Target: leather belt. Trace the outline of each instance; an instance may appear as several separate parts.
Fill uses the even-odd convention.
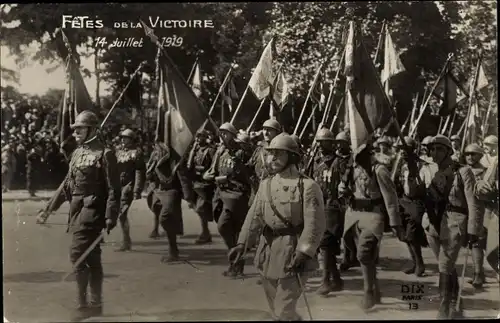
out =
[[[369,212],[374,211],[375,207],[383,205],[383,200],[384,199],[381,198],[377,199],[353,199],[352,202],[351,208],[355,211],[360,211]]]
[[[446,210],[448,212],[452,212],[464,214],[468,214],[468,209],[464,207],[460,207],[451,205],[447,205]]]

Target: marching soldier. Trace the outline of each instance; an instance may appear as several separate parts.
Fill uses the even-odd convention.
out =
[[[468,282],[476,288],[481,288],[485,281],[483,262],[484,258],[484,250],[486,247],[486,240],[487,236],[486,229],[483,224],[479,230],[478,241],[473,245],[471,247],[472,258],[474,266],[474,278]],[[477,182],[483,178],[486,168],[479,162],[483,156],[483,150],[478,144],[471,144],[466,147],[464,152],[466,164],[471,167],[473,173],[476,181]],[[484,214],[485,211],[483,203],[477,203],[481,213]],[[486,219],[484,219],[482,223],[486,223]]]
[[[120,133],[122,145],[118,150],[116,154],[122,190],[121,195],[119,221],[122,229],[123,237],[122,245],[117,251],[126,251],[131,249],[130,225],[128,218],[128,213],[132,200],[136,200],[141,199],[141,195],[144,188],[145,180],[145,164],[142,152],[139,148],[133,147],[136,136],[134,132],[130,129],[126,129]]]
[[[8,145],[4,147],[3,146],[1,155],[2,163],[2,192],[6,192],[10,190],[12,179],[15,173],[16,161],[13,149],[10,145]]]
[[[237,135],[237,131],[231,123],[223,123],[219,129],[222,142],[213,159],[210,169],[203,175],[203,179],[209,181],[215,181],[217,188],[215,194],[213,203],[214,213],[214,218],[217,222],[219,232],[229,250],[236,245],[238,235],[244,222],[247,211],[251,188],[250,176],[249,175],[250,171],[246,165],[250,157],[245,152],[235,140]],[[230,264],[228,270],[223,273],[224,276],[229,276],[234,277],[238,275],[243,275],[244,264],[244,260],[239,260],[237,263]]]
[[[400,204],[400,208],[405,235],[404,239],[408,247],[412,261],[411,266],[403,271],[407,274],[414,274],[418,277],[422,277],[425,271],[425,267],[422,255],[422,247],[427,246],[426,236],[422,226],[422,218],[425,211],[423,200],[425,196],[425,184],[419,176],[419,167],[416,155],[416,143],[411,137],[404,137],[405,143],[410,150],[410,155],[405,151],[401,142],[399,145],[400,152],[403,160],[399,174],[395,181],[396,186],[398,193],[398,200]]]
[[[38,219],[45,220],[49,213],[58,208],[67,199],[70,204],[70,211],[67,230],[73,234],[70,255],[71,262],[76,265],[76,279],[78,290],[78,299],[79,305],[72,320],[79,321],[89,317],[102,315],[102,297],[103,271],[100,245],[95,246],[81,263],[76,264],[76,262],[96,240],[100,238],[101,232],[104,228],[109,232],[115,227],[119,211],[120,195],[120,181],[115,153],[104,145],[97,136],[98,118],[93,112],[87,110],[80,113],[75,119],[75,123],[71,125],[74,131],[74,136],[79,146],[72,155],[68,174],[56,193],[50,205],[38,215]],[[90,304],[87,303],[87,288],[90,284]]]
[[[456,161],[456,162],[460,161],[461,154],[460,149],[460,137],[457,135],[452,135],[450,138],[452,146],[453,152],[452,156],[452,160]]]
[[[208,227],[208,223],[213,221],[212,201],[215,188],[212,182],[207,181],[203,179],[203,175],[209,168],[212,162],[216,149],[209,144],[208,141],[209,133],[205,130],[200,130],[197,134],[195,143],[190,153],[187,163],[187,168],[190,173],[193,183],[193,187],[195,195],[195,210],[199,217],[201,222],[202,231],[200,235],[195,241],[196,244],[204,244],[212,242],[211,234]]]
[[[194,195],[186,175],[186,171],[181,164],[173,175],[169,161],[170,157],[170,148],[162,142],[157,141],[153,152],[147,164],[146,177],[150,182],[150,189],[152,190],[148,196],[148,206],[159,220],[160,225],[166,233],[169,247],[168,255],[162,257],[160,262],[167,263],[174,262],[179,260],[179,251],[177,243],[177,235],[183,235],[182,202],[183,197],[189,204],[191,208],[194,204]]]
[[[31,197],[35,196],[36,189],[39,184],[39,177],[40,167],[43,162],[42,155],[43,157],[42,149],[38,142],[33,142],[31,149],[27,155],[26,172],[26,176],[27,182],[26,180],[27,189]]]
[[[377,141],[378,143],[379,153],[389,156],[392,156],[392,143],[389,137],[387,136],[383,136]]]
[[[485,154],[484,154],[482,159],[481,162],[485,168],[487,168],[495,162],[493,161],[497,158],[498,146],[498,139],[495,135],[490,135],[485,138],[483,142],[484,150]]]
[[[452,160],[453,147],[449,139],[442,135],[436,135],[429,144],[431,156],[439,168],[433,178],[430,186],[427,190],[426,207],[429,223],[426,231],[428,242],[433,252],[437,252],[440,274],[439,281],[441,302],[437,318],[453,318],[462,316],[461,310],[456,311],[456,305],[458,301],[459,282],[455,266],[461,247],[468,241],[469,245],[474,245],[478,240],[479,230],[483,223],[483,216],[478,207],[478,203],[474,195],[475,178],[469,166],[464,167]]]
[[[269,153],[267,160],[271,175],[262,181],[252,205],[246,217],[244,225],[238,239],[238,244],[229,251],[229,258],[240,259],[245,250],[245,245],[253,243],[262,232],[254,263],[260,273],[264,290],[274,319],[286,321],[301,320],[296,311],[297,302],[303,291],[309,273],[317,268],[317,263],[315,255],[326,227],[325,222],[323,199],[321,188],[313,180],[302,175],[298,170],[297,164],[300,159],[300,152],[297,143],[288,135],[282,133],[274,138],[266,149]]]
[[[376,262],[379,246],[384,230],[384,221],[383,208],[387,211],[390,226],[401,241],[403,233],[400,218],[398,214],[398,201],[395,186],[391,179],[390,173],[386,166],[388,157],[380,154],[372,154],[371,146],[367,144],[360,147],[354,157],[354,162],[339,185],[339,193],[341,197],[349,199],[350,203],[345,216],[344,233],[353,228],[356,237],[357,257],[361,265],[364,284],[364,295],[361,308],[367,310],[380,303],[381,296],[376,275]]]
[[[317,182],[322,190],[326,222],[326,229],[322,240],[319,249],[324,264],[323,272],[322,283],[317,292],[321,295],[326,296],[329,292],[340,291],[343,289],[343,283],[336,262],[336,255],[340,253],[340,241],[342,234],[343,214],[338,201],[337,192],[339,181],[334,181],[338,176],[333,177],[339,173],[334,170],[336,156],[335,151],[335,137],[329,129],[323,128],[317,132],[316,139],[319,145],[319,155],[315,162],[311,171],[312,178]]]
[[[438,171],[438,167],[436,163],[432,159],[429,154],[429,150],[428,146],[433,138],[432,136],[426,136],[422,141],[420,145],[420,158],[421,164],[419,173],[421,178],[425,184],[427,189],[430,185],[435,173]]]

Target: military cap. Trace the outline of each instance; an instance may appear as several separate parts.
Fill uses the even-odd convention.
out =
[[[446,136],[439,134],[432,138],[432,139],[429,145],[434,145],[439,144],[447,147],[450,149],[452,149],[451,141]]]
[[[493,135],[490,135],[486,137],[483,142],[484,144],[493,145],[498,145],[498,140],[497,136]]]
[[[123,130],[120,134],[121,137],[128,137],[134,139],[135,137],[135,132],[133,130],[129,129],[127,129]]]
[[[300,151],[298,143],[289,135],[287,134],[282,133],[272,139],[268,147],[264,149],[271,150],[282,150],[290,152],[295,154],[300,155]]]
[[[238,133],[238,132],[234,126],[231,123],[227,122],[223,124],[222,124],[219,129],[221,131],[226,131],[230,133],[231,133],[236,136]]]
[[[317,133],[316,138],[317,141],[335,141],[335,137],[334,135],[329,129],[325,128],[321,128]]]
[[[269,128],[274,129],[281,132],[282,128],[280,124],[277,120],[271,119],[264,121],[262,128]]]
[[[98,119],[97,115],[93,112],[89,110],[85,110],[76,116],[75,121],[71,126],[72,130],[73,129],[77,127],[97,127],[98,125]]]
[[[477,144],[474,143],[469,145],[465,148],[465,152],[466,154],[469,153],[482,154],[480,155],[484,154],[484,152],[482,148]]]

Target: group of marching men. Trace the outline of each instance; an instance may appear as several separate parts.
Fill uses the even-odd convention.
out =
[[[230,277],[243,275],[246,252],[256,246],[254,263],[260,274],[259,284],[264,288],[272,315],[277,320],[299,320],[296,305],[308,277],[321,260],[322,280],[318,293],[324,295],[344,289],[340,272],[356,266],[361,268],[364,284],[363,309],[367,311],[382,301],[376,273],[380,244],[386,227],[390,227],[399,240],[407,244],[412,263],[405,273],[424,276],[425,266],[421,252],[422,247],[429,246],[438,260],[440,299],[438,318],[455,318],[461,315],[456,261],[462,247],[470,247],[474,264],[473,286],[479,289],[485,281],[483,263],[485,249],[498,247],[498,210],[497,137],[488,136],[481,147],[477,144],[467,145],[462,157],[454,137],[450,139],[442,135],[425,138],[420,144],[408,137],[397,141],[385,136],[375,138],[355,151],[351,151],[348,130],[335,135],[328,129],[320,128],[315,137],[316,148],[303,148],[298,137],[284,133],[280,124],[272,118],[262,125],[263,139],[254,150],[247,134],[239,132],[230,122],[219,127],[220,144],[215,144],[207,130],[199,131],[188,157],[172,172],[170,148],[158,141],[147,164],[134,144],[134,133],[130,129],[122,132],[122,146],[116,149],[107,148],[99,139],[97,116],[88,110],[78,115],[72,127],[79,147],[72,153],[69,173],[55,195],[36,219],[41,225],[66,199],[71,204],[67,230],[72,231],[71,260],[75,268],[79,304],[75,312],[75,321],[102,314],[102,270],[100,245],[92,246],[104,228],[109,232],[119,222],[124,235],[120,251],[131,250],[130,227],[127,215],[133,199],[140,199],[145,183],[149,182],[147,202],[154,215],[154,227],[150,237],[159,238],[159,225],[166,232],[169,250],[161,262],[180,261],[177,238],[183,231],[181,202],[183,198],[200,217],[201,233],[195,244],[211,243],[208,223],[214,221],[228,249],[228,267],[223,274]],[[487,260],[498,274],[498,253],[487,251]],[[344,248],[342,264],[337,265],[336,256],[341,254],[341,244]],[[90,284],[90,303],[86,298]],[[81,259],[90,246],[90,253]]]

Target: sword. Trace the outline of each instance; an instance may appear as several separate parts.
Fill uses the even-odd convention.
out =
[[[461,302],[461,296],[463,289],[465,285],[465,275],[468,259],[469,255],[471,251],[469,248],[467,248],[466,253],[465,259],[462,271],[461,282],[460,286],[459,284],[459,288],[458,295],[456,305],[456,310],[458,313],[460,308]]]
[[[73,265],[72,272],[68,273],[63,277],[62,282],[66,281],[66,280],[70,275],[74,273],[76,269],[86,258],[95,247],[104,239],[105,231],[102,231],[98,237],[95,240],[85,251],[77,260]]]
[[[301,293],[303,296],[305,304],[307,308],[310,320],[311,321],[313,321],[312,313],[310,308],[308,300],[305,293],[305,289],[301,278],[299,273],[296,273],[297,280],[299,284],[300,290],[301,288]]]

